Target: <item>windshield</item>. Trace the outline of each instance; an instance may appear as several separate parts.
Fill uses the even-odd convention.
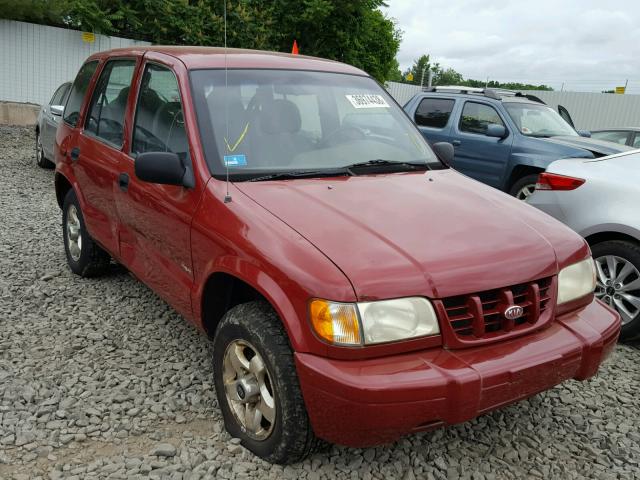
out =
[[[334,73],[280,70],[228,70],[225,87],[225,71],[218,69],[191,71],[191,79],[199,127],[207,161],[214,176],[224,175],[228,165],[230,175],[236,177],[273,172],[334,170],[358,163],[372,161],[407,162],[423,164],[427,167],[443,168],[417,129],[401,110],[375,81],[367,77]]]
[[[526,103],[504,103],[505,107],[508,113],[522,134],[535,137],[572,136],[578,136],[577,132],[554,110],[546,105]]]

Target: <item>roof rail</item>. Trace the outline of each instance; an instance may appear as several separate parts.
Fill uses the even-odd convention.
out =
[[[466,94],[481,95],[497,100],[502,100],[503,97],[508,97],[512,96],[525,98],[538,103],[545,104],[545,102],[538,97],[529,94],[525,94],[513,90],[498,88],[485,88],[461,86],[441,86],[423,87],[422,92],[445,92]]]
[[[423,87],[423,92],[445,92],[466,94],[479,95],[483,95],[493,99],[500,100],[501,97],[497,95],[495,89],[461,86],[434,86],[432,87]]]

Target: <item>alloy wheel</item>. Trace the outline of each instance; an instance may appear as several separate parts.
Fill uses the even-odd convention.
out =
[[[270,374],[266,365],[258,351],[248,342],[244,340],[234,340],[228,346],[225,352],[223,363],[223,379],[226,397],[231,410],[236,419],[249,437],[258,440],[264,440],[272,433],[277,413],[273,387]]]
[[[36,133],[36,161],[38,164],[42,164],[44,159],[44,154],[40,136]]]
[[[66,220],[66,233],[69,252],[73,260],[77,262],[80,257],[82,249],[82,237],[81,226],[76,206],[72,204],[69,207]]]
[[[597,278],[596,297],[600,299],[617,310],[621,317],[623,324],[627,324],[637,318],[640,313],[640,271],[629,261],[621,257],[613,255],[605,255],[595,259],[595,263],[597,272]]]
[[[535,190],[535,184],[524,185],[520,190],[519,189],[516,195],[516,198],[520,200],[525,200],[529,198],[533,193]]]

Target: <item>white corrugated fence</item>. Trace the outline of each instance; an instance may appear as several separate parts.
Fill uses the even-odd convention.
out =
[[[133,45],[149,45],[149,43],[124,38],[99,35],[83,35],[80,31],[21,22],[5,20],[0,20],[0,101],[20,102],[42,104],[48,102],[56,88],[64,82],[73,80],[79,68],[86,58],[93,53],[114,48],[125,47]]]

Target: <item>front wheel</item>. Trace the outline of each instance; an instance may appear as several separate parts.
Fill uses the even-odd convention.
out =
[[[538,177],[538,174],[531,174],[523,177],[519,179],[514,183],[509,192],[511,195],[521,200],[526,201],[529,196],[534,192]]]
[[[601,300],[617,310],[621,317],[622,327],[620,336],[621,340],[632,340],[640,337],[640,245],[628,241],[618,240],[600,242],[592,247],[592,253],[595,260],[597,275],[597,281],[596,296]]]
[[[319,445],[312,430],[303,400],[288,338],[277,315],[269,305],[263,302],[251,302],[233,307],[221,321],[215,333],[213,361],[215,388],[227,431],[234,437],[241,438],[241,444],[258,456],[272,463],[286,464],[301,461]]]

